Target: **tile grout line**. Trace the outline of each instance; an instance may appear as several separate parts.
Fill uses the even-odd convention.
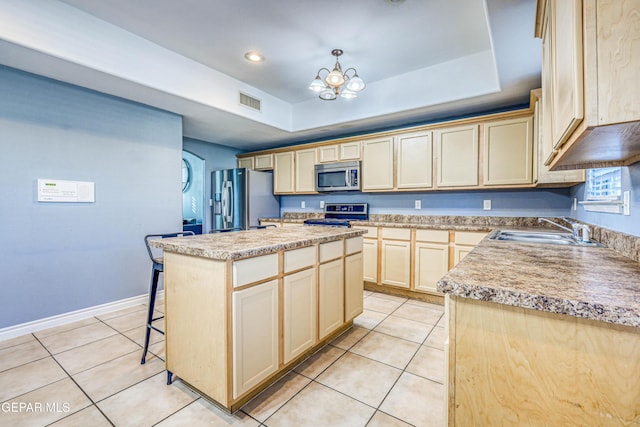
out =
[[[111,425],[115,427],[115,425],[107,416],[98,406],[93,400],[68,372],[60,363],[54,356],[46,346],[36,337],[36,339],[50,355],[52,359],[63,371],[67,376],[85,396],[91,403],[90,405],[64,417],[59,420],[53,421],[55,422],[59,421],[77,413],[89,407],[94,406],[103,416]]]

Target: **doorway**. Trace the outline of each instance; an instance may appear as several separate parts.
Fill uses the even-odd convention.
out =
[[[182,161],[182,187],[183,201],[182,205],[183,219],[183,231],[192,231],[197,234],[202,234],[205,212],[204,204],[205,198],[205,160],[189,151],[183,150]]]

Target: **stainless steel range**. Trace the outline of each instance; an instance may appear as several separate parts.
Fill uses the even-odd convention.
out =
[[[304,221],[304,225],[315,225],[341,227],[350,227],[350,221],[355,220],[368,220],[368,203],[346,203],[342,204],[334,203],[327,203],[324,210],[325,218],[309,219]]]

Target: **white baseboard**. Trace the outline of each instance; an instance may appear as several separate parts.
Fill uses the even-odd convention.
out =
[[[20,324],[0,329],[0,341],[1,341],[27,334],[77,321],[140,304],[147,304],[149,295],[147,294],[136,296],[100,305],[58,315]],[[157,291],[157,298],[164,296],[164,290]]]

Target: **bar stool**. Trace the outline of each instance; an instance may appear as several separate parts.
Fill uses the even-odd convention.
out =
[[[165,315],[153,318],[153,315],[156,297],[159,276],[163,271],[163,255],[155,256],[149,244],[150,241],[154,239],[176,237],[182,236],[195,235],[194,231],[184,231],[165,234],[156,234],[146,235],[144,238],[146,247],[150,258],[152,262],[152,275],[149,296],[148,313],[147,317],[145,337],[145,341],[141,364],[145,363],[146,356],[148,349],[150,337],[150,333],[152,329],[164,335],[164,331],[154,326],[153,325],[153,321],[159,320],[164,318]]]

